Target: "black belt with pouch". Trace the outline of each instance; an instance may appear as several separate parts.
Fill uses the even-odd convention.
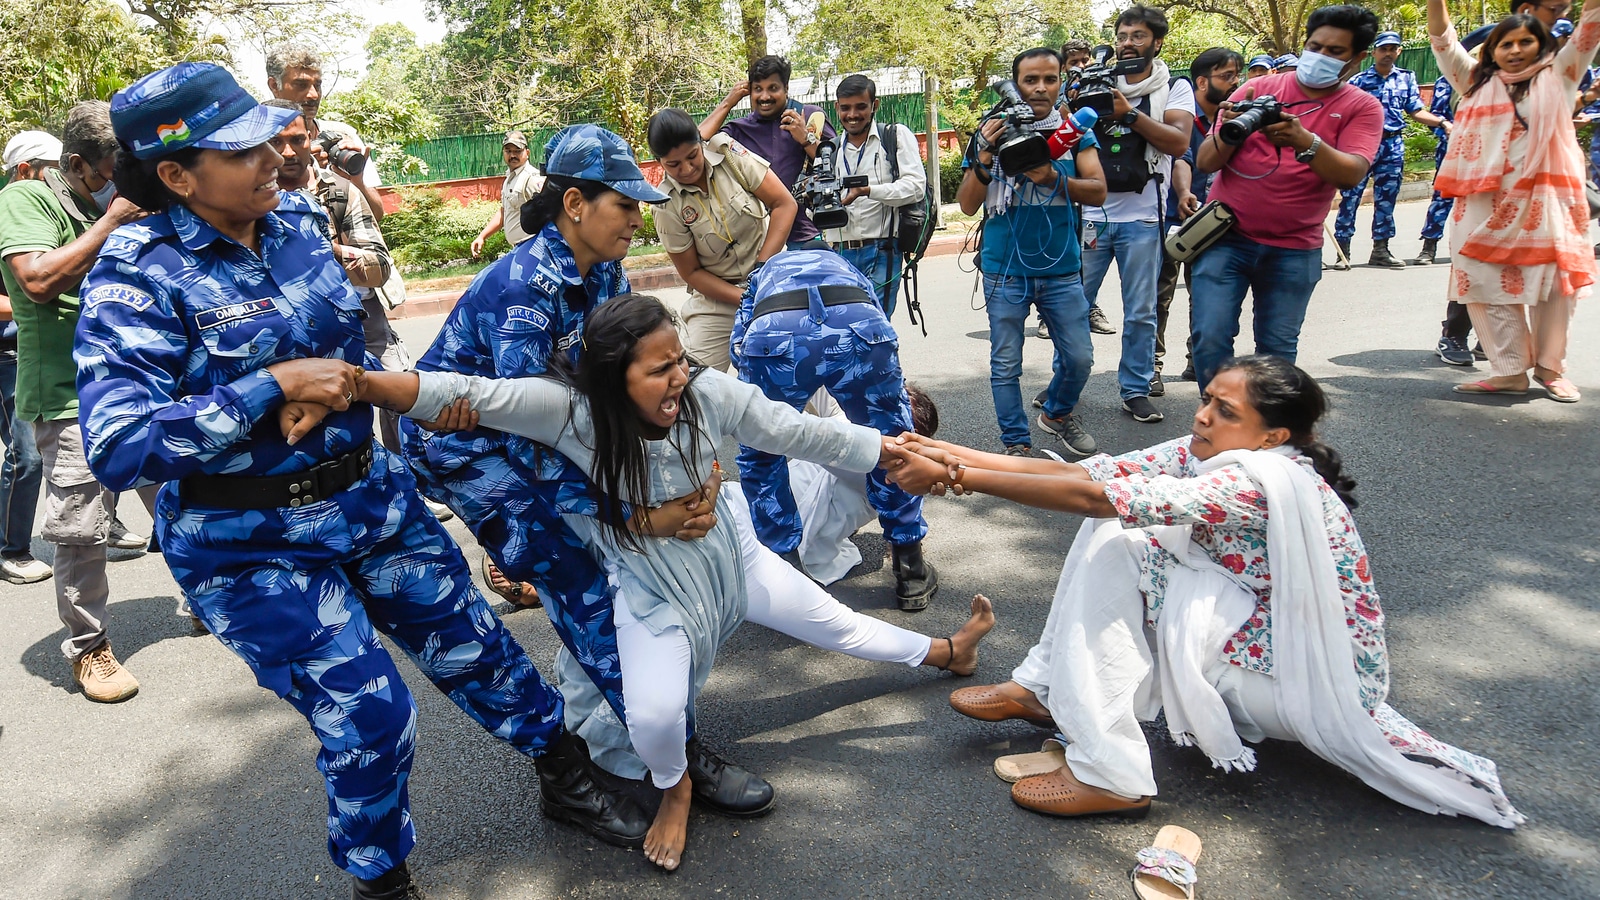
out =
[[[752,313],[751,320],[773,313],[785,311],[806,310],[810,307],[809,289],[801,288],[771,295],[756,304]],[[817,288],[824,306],[835,306],[853,303],[877,303],[876,298],[861,288],[851,285],[827,285]]]
[[[1165,238],[1164,247],[1168,256],[1178,263],[1189,263],[1222,238],[1235,225],[1236,217],[1230,207],[1218,200],[1211,200],[1205,204],[1179,228]]]
[[[179,483],[179,494],[184,504],[222,509],[261,510],[302,507],[330,498],[364,478],[370,469],[373,456],[372,440],[370,437],[353,449],[334,459],[298,473],[273,476],[239,476],[196,474],[184,477]]]

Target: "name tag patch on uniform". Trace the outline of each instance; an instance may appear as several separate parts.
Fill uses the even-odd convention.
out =
[[[275,305],[271,299],[260,299],[196,312],[194,316],[198,330],[205,330],[222,326],[234,322],[254,318],[275,311]]]
[[[513,306],[506,309],[506,319],[507,325],[525,325],[541,331],[549,325],[550,319],[546,314],[535,308],[527,306]]]
[[[143,291],[124,285],[103,285],[92,290],[85,299],[87,306],[93,307],[101,303],[118,303],[131,307],[134,311],[141,312],[149,308],[154,302],[154,298]]]
[[[558,340],[555,345],[555,349],[564,351],[581,342],[581,333],[576,329]]]

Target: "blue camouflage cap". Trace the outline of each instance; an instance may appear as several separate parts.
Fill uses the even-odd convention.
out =
[[[1246,68],[1264,67],[1270,69],[1275,67],[1276,60],[1272,56],[1263,54],[1251,58]]]
[[[1274,62],[1274,66],[1279,69],[1297,69],[1299,61],[1297,54],[1289,53],[1278,57]]]
[[[1379,47],[1391,45],[1396,46],[1403,46],[1403,39],[1397,32],[1391,31],[1386,31],[1378,34],[1375,39],[1373,45],[1375,47]]]
[[[113,96],[109,110],[116,138],[131,148],[135,158],[150,159],[190,147],[230,150],[242,150],[264,144],[302,113],[298,110],[281,109],[261,104],[238,84],[227,70],[214,64],[184,62],[147,75]]]
[[[566,127],[551,138],[545,147],[544,174],[596,181],[632,199],[649,203],[662,203],[668,200],[668,195],[649,183],[637,163],[630,145],[618,135],[597,125],[584,124]]]
[[[1553,37],[1558,38],[1568,37],[1574,32],[1574,23],[1569,19],[1562,18],[1556,21],[1550,30]]]

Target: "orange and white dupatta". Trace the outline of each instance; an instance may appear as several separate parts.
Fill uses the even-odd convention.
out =
[[[1468,235],[1459,252],[1473,259],[1501,265],[1528,266],[1556,263],[1562,294],[1571,295],[1596,281],[1596,261],[1588,239],[1588,208],[1585,194],[1583,166],[1571,114],[1572,100],[1553,65],[1555,56],[1546,56],[1515,76],[1501,71],[1460,103],[1446,156],[1433,184],[1441,196],[1460,198],[1486,193],[1494,196],[1493,213]],[[1506,85],[1529,82],[1526,104],[1527,154],[1510,189],[1504,189],[1504,177],[1516,167],[1508,157],[1513,129],[1522,127]],[[1452,33],[1441,38],[1455,40]]]

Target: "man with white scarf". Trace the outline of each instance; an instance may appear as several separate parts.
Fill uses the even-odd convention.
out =
[[[1005,453],[1016,456],[1031,456],[1033,443],[1019,385],[1022,365],[1023,331],[1030,307],[1037,307],[1056,349],[1053,379],[1045,392],[1040,422],[1079,458],[1093,453],[1097,446],[1074,412],[1093,363],[1088,326],[1088,305],[1082,287],[1076,204],[1095,205],[1105,201],[1105,184],[1091,133],[1063,157],[1020,174],[1003,171],[996,150],[1010,124],[1003,115],[994,115],[982,122],[963,161],[964,176],[955,198],[966,215],[985,209],[979,262],[990,329],[991,355],[991,387]],[[1012,81],[1038,121],[1027,127],[1048,136],[1061,126],[1063,117],[1055,105],[1060,85],[1061,56],[1052,48],[1040,47],[1023,51],[1012,62]]]
[[[1157,282],[1161,261],[1163,201],[1172,178],[1173,159],[1187,153],[1195,115],[1194,89],[1186,78],[1171,79],[1166,63],[1157,58],[1170,26],[1163,10],[1140,4],[1123,11],[1116,20],[1117,60],[1144,60],[1143,71],[1119,76],[1112,115],[1098,120],[1095,130],[1107,179],[1108,196],[1102,207],[1084,210],[1083,283],[1093,311],[1097,306],[1097,294],[1114,257],[1119,271],[1124,321],[1118,379],[1122,408],[1138,422],[1155,423],[1165,418],[1149,398],[1165,392],[1156,387],[1155,353],[1157,314]]]

